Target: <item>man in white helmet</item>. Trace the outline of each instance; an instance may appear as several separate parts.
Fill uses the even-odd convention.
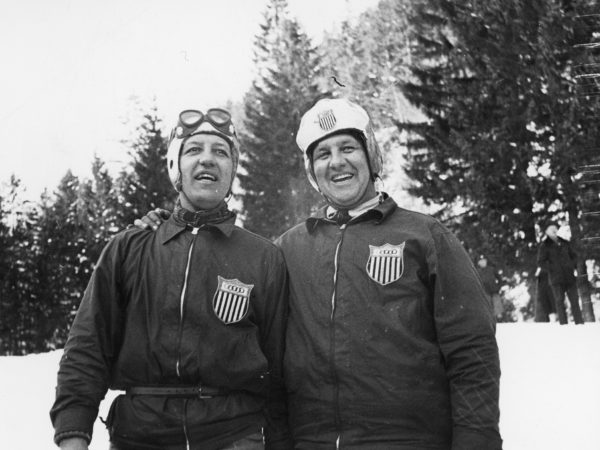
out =
[[[456,237],[434,218],[398,207],[392,198],[376,190],[375,180],[381,176],[382,160],[367,112],[358,105],[345,99],[321,99],[303,115],[297,135],[297,143],[304,155],[307,176],[315,188],[327,199],[327,207],[281,236],[277,242],[284,253],[290,279],[290,303],[284,367],[292,432],[297,449],[497,450],[502,444],[498,429],[499,362],[493,311],[469,257]]]
[[[225,199],[230,193],[237,166],[239,146],[229,113],[219,108],[206,111],[183,110],[171,135],[167,158],[170,178],[178,192],[177,205],[170,219],[153,232],[132,228],[118,234],[105,248],[90,280],[71,330],[60,365],[55,403],[51,411],[56,443],[63,449],[87,449],[100,402],[109,388],[126,391],[112,403],[106,422],[113,450],[238,449],[290,449],[281,366],[287,309],[287,277],[281,251],[269,241],[235,226],[235,215],[228,209]]]
[[[394,200],[376,189],[375,182],[381,175],[383,163],[367,111],[346,99],[322,99],[303,115],[296,141],[303,153],[307,175],[312,185],[323,195],[328,204],[315,215],[282,235],[276,242],[284,252],[290,282],[290,305],[284,362],[284,372],[294,449],[431,450],[499,450],[503,444],[498,431],[499,362],[493,312],[474,267],[458,239],[434,218],[398,207]],[[142,227],[160,223],[160,217],[152,213],[135,224]]]

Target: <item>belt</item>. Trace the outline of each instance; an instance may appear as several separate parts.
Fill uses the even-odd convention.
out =
[[[178,397],[188,397],[211,398],[217,396],[223,396],[229,394],[230,391],[223,388],[204,386],[135,386],[126,389],[126,394],[132,396],[140,395],[155,396]]]

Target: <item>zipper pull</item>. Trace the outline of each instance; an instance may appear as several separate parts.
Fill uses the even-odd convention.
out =
[[[194,236],[195,235],[198,233],[199,230],[199,227],[194,227],[191,232]]]

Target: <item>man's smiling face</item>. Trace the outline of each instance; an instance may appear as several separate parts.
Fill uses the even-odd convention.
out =
[[[350,133],[339,133],[326,138],[319,142],[313,150],[312,157],[314,176],[321,191],[331,205],[337,208],[351,209],[372,198],[376,195],[375,187],[371,179],[367,157],[362,143]]]
[[[228,194],[233,179],[233,160],[229,144],[221,137],[211,134],[198,134],[190,137],[183,143],[180,159],[180,168],[182,179],[182,194],[180,198],[184,207],[191,210],[206,210],[216,207]]]

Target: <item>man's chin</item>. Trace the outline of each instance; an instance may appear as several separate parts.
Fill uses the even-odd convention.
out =
[[[355,200],[333,199],[329,199],[329,204],[333,207],[337,209],[347,209],[349,210],[354,209],[360,205],[361,204],[360,200]]]
[[[220,197],[207,196],[195,195],[186,195],[185,193],[181,192],[180,198],[182,206],[187,209],[193,211],[209,210],[215,208],[225,199]]]
[[[372,184],[371,184],[361,188],[356,186],[348,186],[347,189],[341,188],[328,190],[324,195],[329,205],[337,209],[349,209],[347,210],[355,209],[377,194]]]
[[[358,193],[348,193],[345,195],[339,192],[339,195],[331,195],[326,196],[328,203],[332,206],[337,209],[354,209],[359,206],[364,202],[363,195],[359,195]]]

